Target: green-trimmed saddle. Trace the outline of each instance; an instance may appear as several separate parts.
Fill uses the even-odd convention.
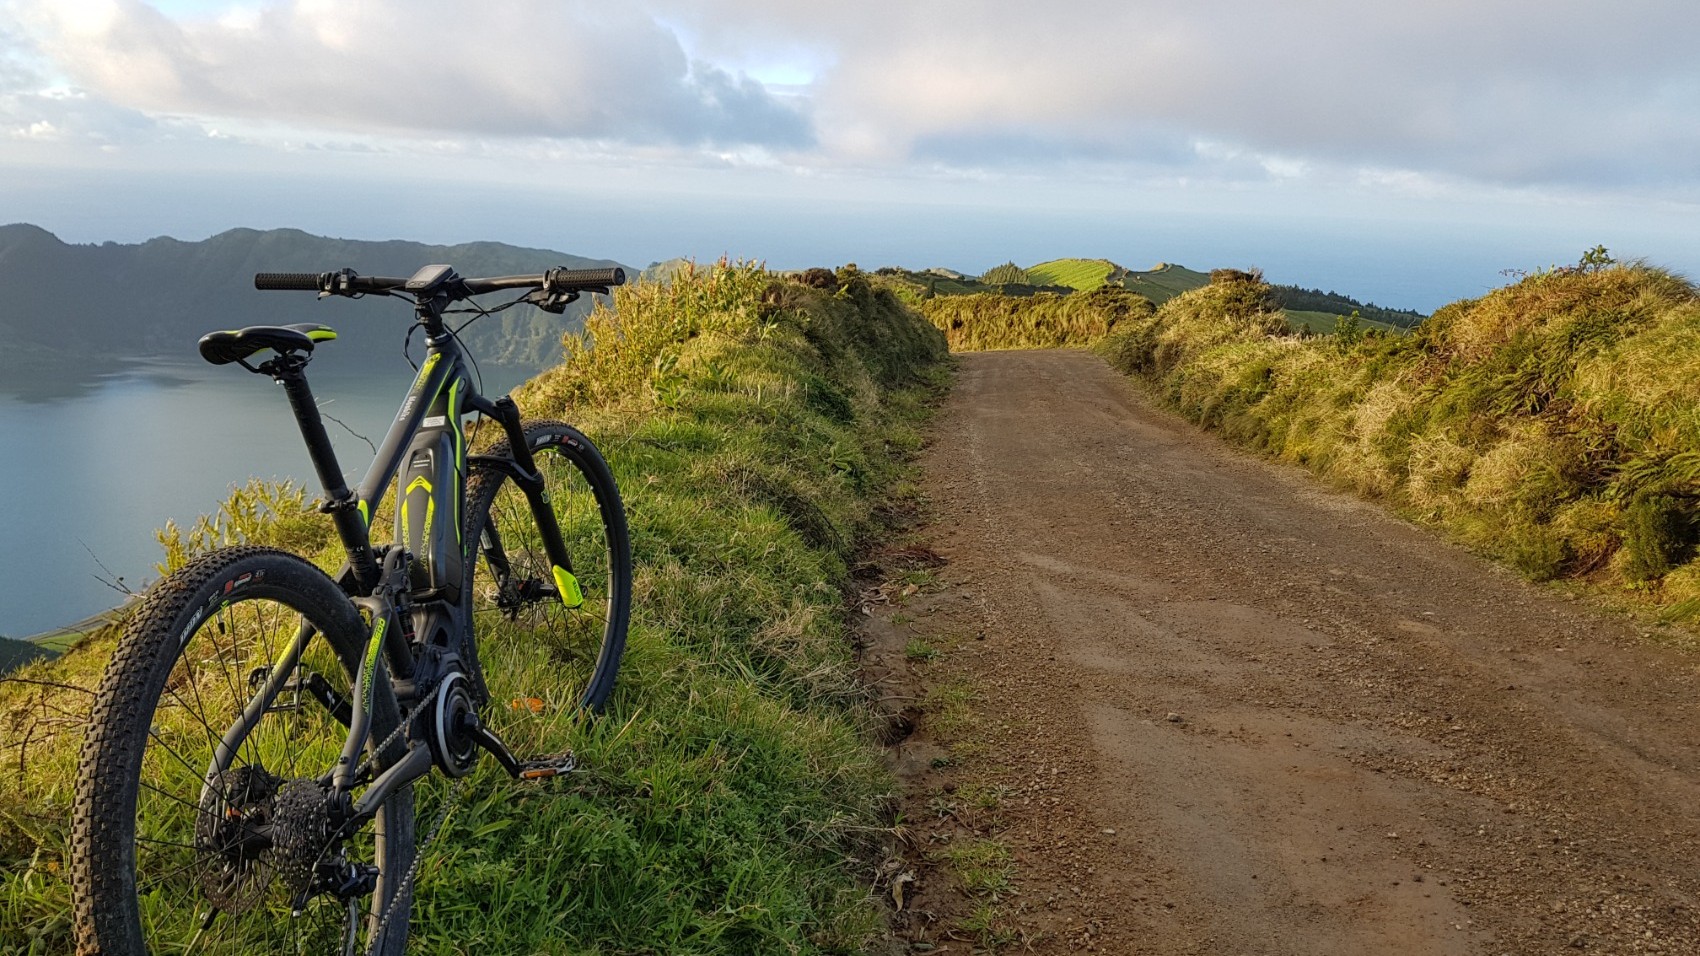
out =
[[[243,361],[266,348],[280,353],[299,352],[311,352],[317,343],[335,339],[338,333],[324,325],[304,323],[285,326],[253,326],[234,331],[217,331],[206,334],[199,341],[199,351],[203,358],[211,364],[220,365]]]

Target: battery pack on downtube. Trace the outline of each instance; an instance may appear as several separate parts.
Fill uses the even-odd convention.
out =
[[[452,370],[430,401],[419,428],[406,453],[398,482],[398,525],[406,548],[414,555],[409,583],[416,594],[457,601],[462,579],[461,518],[458,507],[464,496],[465,467],[464,438],[460,419],[462,382],[458,369]]]

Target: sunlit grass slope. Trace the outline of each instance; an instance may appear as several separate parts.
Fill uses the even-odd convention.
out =
[[[1113,272],[1119,270],[1115,264],[1103,259],[1064,258],[1045,262],[1025,269],[1034,284],[1064,286],[1080,291],[1090,291],[1103,285]]]
[[[1151,316],[1124,323],[1100,348],[1115,364],[1150,384],[1156,395],[1203,425],[1435,524],[1536,578],[1577,577],[1642,594],[1677,619],[1700,616],[1700,508],[1700,296],[1689,281],[1654,267],[1586,262],[1529,276],[1514,285],[1443,308],[1408,337],[1362,334],[1305,339],[1288,334],[1262,283],[1242,273],[1171,300]]]
[[[877,526],[876,507],[901,489],[900,458],[919,447],[923,402],[943,378],[944,338],[888,293],[847,271],[833,289],[815,290],[750,267],[722,265],[681,274],[672,284],[618,289],[615,310],[592,313],[585,338],[569,340],[566,363],[525,385],[517,398],[529,415],[577,422],[604,448],[626,496],[637,571],[634,623],[620,683],[606,717],[590,725],[565,710],[500,715],[503,736],[530,753],[576,749],[584,770],[543,786],[512,784],[487,760],[421,871],[412,953],[861,953],[884,925],[871,885],[888,823],[881,813],[893,788],[871,734],[873,714],[854,672],[843,618],[848,556]],[[0,951],[69,953],[69,899],[62,868],[75,760],[87,695],[114,644],[106,632],[53,661],[25,666],[0,691]],[[252,485],[199,528],[169,534],[173,560],[222,540],[285,544],[336,563],[328,525],[299,494]],[[549,686],[549,657],[527,647],[523,633],[488,635],[495,699]]]

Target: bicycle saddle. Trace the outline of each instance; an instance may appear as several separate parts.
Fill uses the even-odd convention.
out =
[[[272,349],[280,353],[312,351],[316,343],[334,339],[338,336],[333,329],[322,325],[305,323],[286,326],[253,326],[234,331],[217,331],[206,334],[199,341],[199,351],[203,358],[211,364],[219,365],[240,362],[265,349]]]

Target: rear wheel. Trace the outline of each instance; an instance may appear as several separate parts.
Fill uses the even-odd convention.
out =
[[[547,421],[526,424],[523,433],[539,470],[572,566],[556,569],[546,551],[528,498],[506,471],[484,463],[475,467],[468,486],[466,570],[478,643],[479,681],[504,706],[536,705],[545,693],[562,697],[558,702],[593,711],[602,709],[614,687],[626,639],[632,592],[632,565],[625,513],[611,470],[590,439],[566,423]],[[511,454],[506,440],[490,450],[494,458]]]
[[[201,556],[156,586],[130,620],[100,684],[81,755],[70,854],[79,953],[402,953],[407,933],[407,899],[391,907],[412,860],[414,840],[411,788],[396,791],[369,826],[345,841],[331,838],[324,784],[341,753],[366,628],[351,602],[323,572],[298,557],[267,548],[233,548]],[[373,742],[386,739],[399,723],[398,707],[381,672],[370,694]],[[336,875],[360,874],[364,885],[337,893],[327,888]],[[376,945],[371,936],[385,913],[390,916]]]

